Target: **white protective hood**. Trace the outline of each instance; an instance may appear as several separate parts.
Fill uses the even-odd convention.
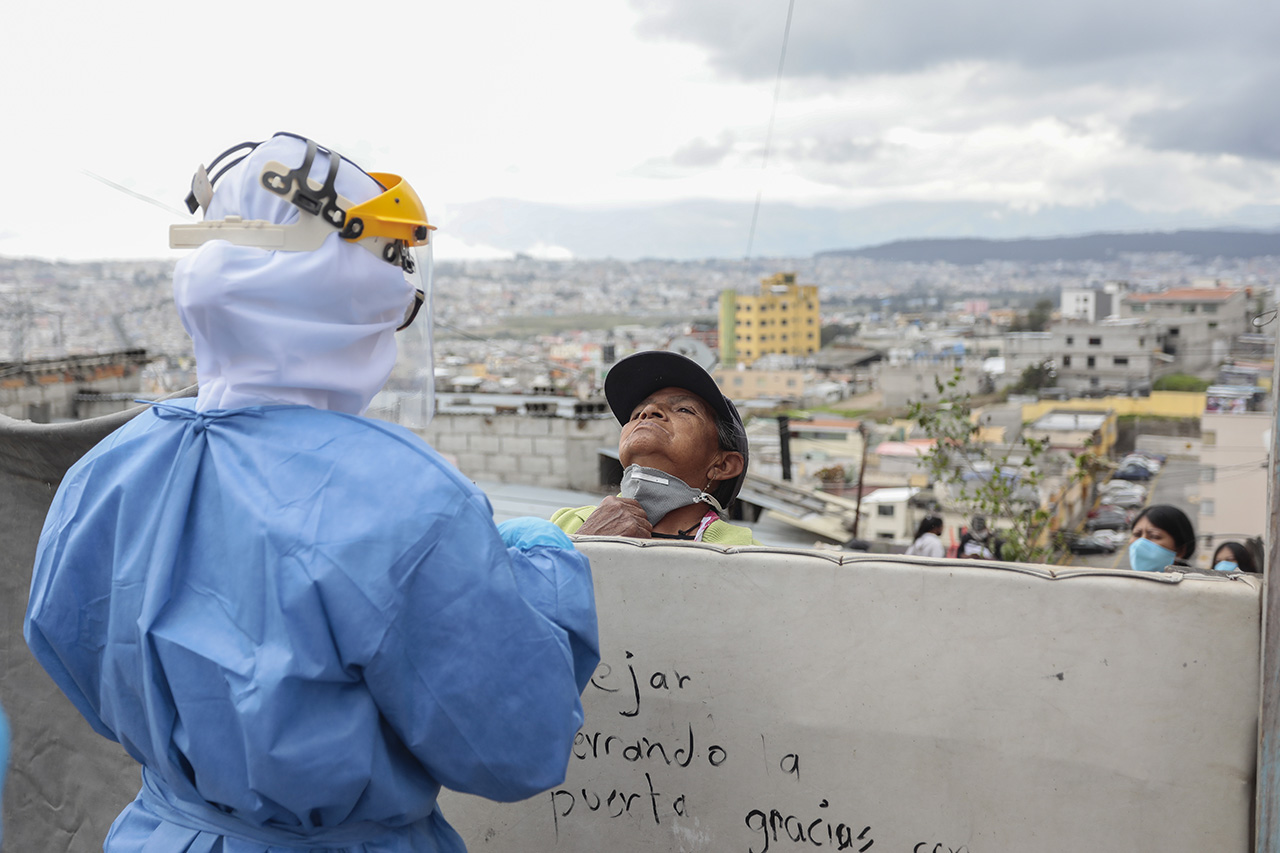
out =
[[[397,359],[395,332],[415,294],[400,269],[358,246],[341,240],[336,231],[314,252],[270,251],[216,240],[202,245],[176,265],[174,280],[175,300],[182,323],[193,340],[199,387],[197,409],[202,411],[272,404],[294,404],[361,415],[389,376]],[[222,219],[229,215],[290,225],[302,214],[295,206],[260,187],[259,176],[264,164],[272,159],[294,167],[302,163],[306,146],[300,139],[277,136],[262,144],[219,179],[205,219]],[[382,192],[375,180],[343,161],[336,180],[337,192],[358,204]],[[318,153],[310,176],[322,182],[328,170],[328,154]]]

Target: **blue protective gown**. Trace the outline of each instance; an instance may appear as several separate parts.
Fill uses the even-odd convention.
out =
[[[561,783],[582,713],[580,694],[599,659],[589,563],[559,531],[517,530],[503,544],[484,495],[412,433],[387,423],[303,406],[266,406],[196,413],[193,400],[155,404],[105,440],[69,470],[51,506],[38,549],[24,634],[36,657],[100,735],[117,740],[143,767],[143,790],[114,823],[105,850],[183,853],[341,850],[382,853],[465,849],[436,806],[439,786],[509,802]]]

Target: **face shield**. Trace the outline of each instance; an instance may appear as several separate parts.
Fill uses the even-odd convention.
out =
[[[425,429],[434,414],[434,376],[432,326],[432,246],[429,238],[422,246],[405,246],[405,277],[413,289],[413,300],[407,308],[396,336],[397,360],[388,381],[372,400],[365,414],[416,430]]]
[[[364,171],[350,161],[308,139],[290,134],[276,134],[305,142],[306,148],[302,163],[295,167],[271,159],[259,170],[258,185],[298,209],[297,220],[286,224],[231,215],[198,223],[170,226],[170,247],[193,248],[214,239],[271,251],[314,252],[336,233],[346,243],[359,247],[402,269],[411,295],[396,330],[397,359],[388,381],[372,400],[365,414],[416,429],[426,428],[434,410],[434,395],[431,317],[432,260],[430,234],[436,227],[429,224],[421,198],[398,174]],[[201,166],[194,176],[187,204],[190,211],[209,210],[217,180],[262,143],[243,143],[220,154],[208,168]],[[366,176],[382,191],[358,203],[337,191],[338,171],[344,163]],[[247,148],[246,153],[228,162],[210,178],[210,172],[224,159]],[[317,159],[319,152],[326,155],[327,164]]]

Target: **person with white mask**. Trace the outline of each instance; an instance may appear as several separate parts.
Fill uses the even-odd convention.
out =
[[[198,396],[155,403],[97,446],[68,471],[52,503],[38,547],[24,634],[35,656],[97,732],[120,743],[142,766],[142,790],[117,818],[103,846],[107,853],[166,851],[249,853],[316,849],[370,853],[465,850],[435,803],[441,786],[502,801],[523,799],[562,782],[582,716],[580,695],[600,658],[589,564],[561,531],[543,520],[521,519],[496,528],[485,495],[407,428],[363,415],[397,367],[397,330],[430,319],[430,225],[415,192],[395,174],[369,173],[306,138],[280,134],[230,150],[248,152],[216,174],[198,170],[189,205],[205,209],[204,223],[173,227],[173,245],[197,247],[175,268],[175,301],[197,357]],[[430,372],[406,373],[427,383],[413,414],[429,412]]]

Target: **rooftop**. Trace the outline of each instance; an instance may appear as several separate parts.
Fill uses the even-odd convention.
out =
[[[1125,298],[1130,302],[1225,302],[1243,291],[1233,288],[1177,288],[1158,293],[1130,294]]]

